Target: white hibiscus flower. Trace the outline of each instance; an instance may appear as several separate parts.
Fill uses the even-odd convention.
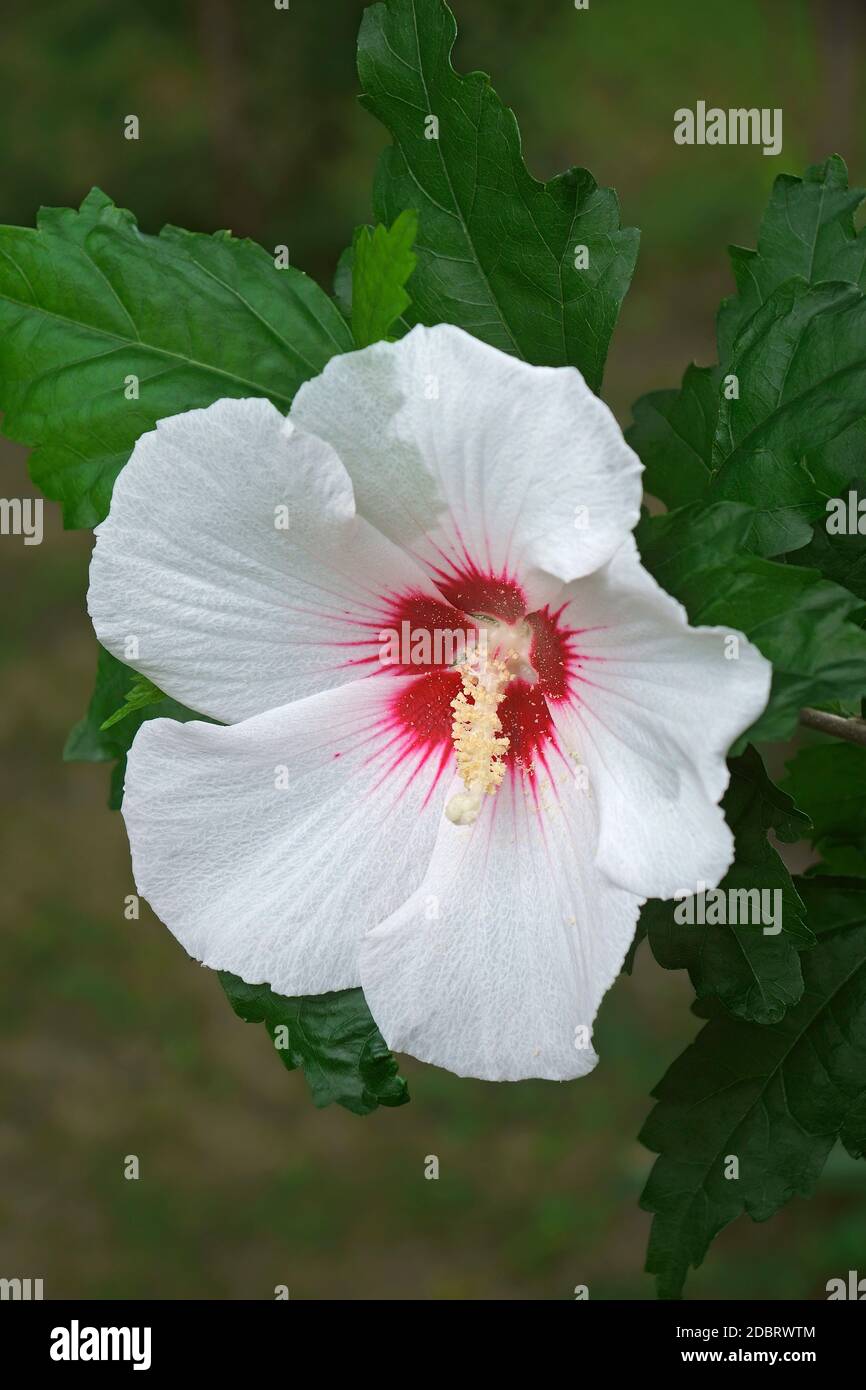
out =
[[[718,804],[727,783],[725,751],[767,703],[771,668],[743,637],[737,660],[726,660],[726,630],[688,627],[684,611],[643,571],[630,533],[639,515],[641,467],[610,413],[574,369],[536,368],[515,360],[449,325],[337,358],[301,389],[287,419],[264,399],[227,400],[162,421],[139,440],[115,487],[109,518],[97,529],[88,605],[100,641],[121,658],[137,638],[136,668],[176,699],[228,726],[157,719],[142,725],[129,757],[123,805],[137,888],[193,957],[290,996],[361,986],[388,1045],[458,1073],[491,1079],[572,1078],[590,1071],[597,1059],[588,1040],[601,998],[620,970],[643,900],[719,881],[732,860],[732,839]],[[410,634],[392,662],[383,662],[383,636]],[[470,636],[458,658],[436,639],[455,631]]]

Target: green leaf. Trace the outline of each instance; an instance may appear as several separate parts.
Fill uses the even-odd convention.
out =
[[[668,592],[679,598],[679,590],[696,571],[724,565],[750,550],[750,538],[754,527],[755,510],[745,504],[729,502],[706,504],[697,502],[657,516],[643,515],[635,533],[643,564]]]
[[[788,738],[796,728],[800,709],[807,705],[823,705],[834,700],[858,699],[866,687],[866,634],[854,619],[862,616],[862,602],[840,586],[822,578],[819,572],[738,552],[753,533],[753,521],[743,505],[725,503],[709,507],[691,506],[660,517],[643,518],[636,533],[643,563],[665,589],[683,603],[693,624],[717,625],[745,633],[774,665],[771,697],[765,712],[736,745],[739,752],[746,743]]]
[[[709,498],[745,502],[760,508],[759,549],[766,555],[776,555],[810,542],[812,521],[825,517],[825,498],[803,463],[806,453],[820,449],[866,414],[866,295],[851,285],[829,283],[810,288],[804,280],[792,280],[776,291],[743,329],[734,347],[729,369],[738,379],[738,397],[729,399],[722,393],[714,449]]]
[[[794,555],[795,562],[819,568],[825,577],[840,583],[860,597],[866,599],[866,520],[857,510],[866,497],[866,417],[857,421],[820,450],[807,454],[806,464],[822,491],[833,501],[826,504],[827,516],[815,526],[811,543]],[[844,508],[844,529],[840,530],[835,515],[840,501]]]
[[[680,903],[650,901],[640,916],[655,958],[666,969],[687,968],[698,998],[717,997],[730,1012],[759,1024],[773,1023],[800,999],[804,988],[798,952],[815,941],[805,922],[805,910],[787,869],[766,836],[771,828],[782,841],[793,842],[806,836],[809,818],[797,811],[792,800],[771,783],[758,752],[752,748],[730,764],[731,780],[723,802],[724,815],[735,837],[735,862],[718,887],[726,904],[724,914],[716,913],[713,897],[702,895]],[[700,923],[701,916],[746,917],[746,921]],[[761,896],[732,898],[735,893]]]
[[[802,179],[783,174],[775,182],[770,203],[763,221],[756,251],[730,248],[738,294],[722,303],[717,330],[723,361],[731,355],[733,343],[749,319],[786,281],[799,276],[813,286],[827,281],[846,282],[866,289],[866,229],[856,230],[854,215],[866,195],[864,189],[849,189],[846,163],[837,155],[808,169]],[[817,447],[807,438],[806,468],[826,496],[844,496],[850,486],[866,492],[866,418],[861,418],[836,438]],[[862,597],[866,597],[866,546],[859,535],[830,537],[822,525],[815,528],[813,542],[795,554],[795,562],[819,568],[825,577],[838,581]]]
[[[354,239],[352,244],[347,246],[339,256],[333,279],[334,299],[341,313],[347,322],[351,323],[352,301],[352,284],[354,249]],[[360,229],[356,229],[355,236],[356,240]]]
[[[397,1064],[376,1027],[360,988],[313,996],[287,998],[276,994],[266,985],[249,985],[229,972],[220,971],[219,978],[235,1012],[247,1022],[264,1023],[281,1060],[289,1071],[301,1066],[317,1108],[336,1103],[358,1115],[368,1114],[380,1105],[394,1107],[409,1101],[407,1081],[398,1075]]]
[[[710,482],[712,449],[719,412],[720,367],[699,367],[693,364],[687,369],[680,389],[653,392],[639,399],[633,408],[634,422],[626,432],[627,440],[640,456],[645,466],[644,483],[645,489],[671,508],[683,506],[702,498]]]
[[[768,556],[797,550],[812,540],[812,523],[826,517],[826,495],[805,463],[866,414],[866,296],[852,286],[828,284],[813,288],[796,279],[777,290],[742,330],[725,371],[737,381],[737,395],[719,389],[723,369],[688,369],[680,391],[655,393],[637,402],[628,438],[646,463],[646,488],[672,508],[696,501],[732,501],[753,507],[756,514],[751,547]]]
[[[353,245],[351,324],[356,347],[362,348],[387,337],[392,328],[409,307],[410,299],[404,288],[416,265],[412,249],[417,233],[417,215],[408,209],[397,217],[390,229],[380,225],[373,229],[360,227]]]
[[[800,749],[792,760],[787,763],[787,776],[782,786],[811,818],[813,829],[810,838],[823,862],[810,872],[866,876],[866,748],[847,742],[829,742]]]
[[[801,1001],[777,1023],[763,1027],[716,1011],[694,1042],[673,1065],[653,1093],[658,1102],[639,1137],[658,1156],[640,1203],[654,1214],[646,1270],[656,1276],[661,1297],[679,1297],[689,1268],[699,1266],[718,1231],[744,1212],[763,1222],[795,1195],[811,1196],[829,1153],[840,1136],[852,1153],[863,1150],[866,1095],[866,886],[853,880],[817,879],[797,882],[818,944],[801,957],[805,988]],[[738,1160],[738,1178],[728,1176],[731,1158]]]
[[[866,601],[866,546],[863,535],[856,533],[829,535],[824,525],[815,526],[812,540],[806,547],[797,550],[792,558],[794,562],[820,570],[824,577],[845,587],[862,600]],[[861,499],[866,497],[866,487],[856,495]]]
[[[858,420],[839,435],[820,449],[806,454],[807,465],[821,489],[828,497],[846,494],[849,489],[858,489],[862,497],[866,491],[866,417]]]
[[[729,248],[738,294],[722,302],[718,319],[718,336],[721,361],[728,361],[735,338],[752,316],[780,285],[797,276],[814,285],[826,281],[846,281],[866,288],[866,229],[857,234],[853,216],[866,195],[863,189],[849,189],[846,162],[835,154],[823,163],[809,167],[802,178],[784,174],[775,179],[771,199],[761,224],[757,251],[734,246]]]
[[[453,16],[442,0],[389,0],[366,9],[359,34],[358,68],[363,90],[362,103],[393,133],[394,145],[382,157],[375,184],[374,205],[377,220],[390,224],[404,208],[419,210],[418,264],[412,279],[411,323],[454,323],[495,346],[538,365],[576,365],[594,390],[600,388],[609,341],[634,269],[639,238],[636,229],[621,229],[618,201],[613,191],[599,188],[586,170],[572,169],[544,185],[532,178],[523,162],[518,127],[513,113],[503,105],[484,74],[457,75],[450,57],[457,30]],[[578,247],[586,247],[589,265],[582,269]]]
[[[132,686],[127,693],[125,703],[100,725],[100,732],[104,732],[130,715],[151,705],[162,701],[167,698],[164,692],[145,676],[137,675]]]
[[[806,556],[798,553],[812,542],[812,524],[824,518],[825,502],[855,465],[862,477],[866,406],[866,299],[859,288],[865,283],[866,233],[856,233],[852,215],[865,194],[848,190],[845,163],[835,156],[798,179],[783,175],[776,181],[756,252],[731,248],[739,294],[724,302],[719,317],[719,367],[689,369],[679,390],[656,392],[637,401],[628,438],[647,466],[646,488],[672,508],[696,501],[740,501],[757,509],[754,547],[767,557],[793,551],[794,563],[818,564],[827,578],[840,579],[855,547],[819,545]]]
[[[127,754],[142,723],[149,718],[166,717],[185,722],[192,719],[213,722],[189,710],[169,697],[164,696],[151,702],[144,699],[143,678],[100,646],[94,691],[86,714],[70,732],[63,751],[64,760],[97,762],[116,761],[111,780],[109,808],[119,810],[122,798]],[[126,691],[131,696],[136,689],[142,690],[141,701],[127,711],[117,708],[123,704]],[[157,696],[162,694],[150,687]]]
[[[30,460],[33,479],[48,496],[62,503],[66,526],[93,526],[107,514],[114,480],[137,438],[163,417],[210,404],[221,397],[266,396],[285,411],[301,383],[320,372],[331,356],[353,347],[350,331],[339,311],[314,282],[293,268],[277,269],[274,258],[257,245],[222,232],[209,236],[168,227],[157,237],[141,234],[129,212],[116,208],[100,190],[93,190],[79,210],[42,209],[36,230],[0,226],[0,404],[8,437],[35,448]]]

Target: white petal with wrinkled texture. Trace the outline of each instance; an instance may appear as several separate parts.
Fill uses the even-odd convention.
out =
[[[417,327],[396,344],[378,343],[364,350],[332,359],[320,376],[300,387],[290,417],[332,444],[352,475],[359,511],[381,531],[434,567],[459,569],[468,559],[481,569],[516,575],[528,589],[529,609],[540,605],[550,591],[537,569],[566,581],[589,573],[609,559],[639,518],[641,466],[607,407],[590,391],[577,369],[535,367],[511,357],[448,324],[431,328]]]
[[[601,998],[618,974],[635,929],[641,899],[612,885],[594,866],[595,808],[564,767],[554,786],[540,778],[540,810],[524,783],[507,780],[473,827],[458,827],[443,818],[429,870],[417,892],[362,943],[361,982],[376,1022],[389,1046],[462,1075],[492,1080],[517,1080],[534,1076],[562,1080],[587,1074],[598,1060],[588,1040]]]
[[[109,516],[97,529],[87,604],[98,636],[109,650],[196,711],[229,723],[356,678],[368,668],[356,663],[378,652],[378,634],[389,622],[383,594],[411,588],[433,592],[418,566],[356,514],[351,479],[329,445],[298,430],[267,400],[229,400],[160,421],[155,430],[141,437],[116,483]],[[130,655],[129,637],[136,640],[138,654]],[[288,530],[276,526],[288,517]]]
[[[394,909],[419,882],[428,863],[447,780],[436,788],[433,762],[417,770],[411,756],[388,774],[401,749],[387,718],[387,696],[404,682],[398,678],[360,681],[227,727],[158,719],[142,725],[129,755],[123,804],[137,889],[192,956],[213,968],[229,970],[251,983],[267,982],[283,994],[319,993],[358,985],[358,946],[363,933]]]
[[[580,632],[575,640],[581,656],[575,703],[554,708],[557,730],[565,750],[585,762],[599,809],[598,864],[617,884],[641,895],[666,899],[681,891],[696,892],[698,881],[714,887],[733,861],[733,839],[718,803],[730,780],[725,758],[731,744],[762,713],[770,691],[771,665],[744,636],[719,627],[689,628],[684,608],[662,590],[639,563],[636,547],[631,539],[605,569],[564,589],[560,601],[569,600],[563,620]],[[737,656],[725,657],[729,637],[737,638],[729,647]]]

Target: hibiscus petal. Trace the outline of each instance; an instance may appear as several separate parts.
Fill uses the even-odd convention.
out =
[[[393,594],[408,591],[438,595],[412,560],[356,514],[351,479],[329,445],[298,430],[266,399],[228,400],[158,422],[157,428],[141,437],[116,483],[109,516],[97,529],[87,606],[103,645],[174,697],[202,713],[229,723],[357,678],[375,663],[380,631],[389,626]]]
[[[472,827],[457,827],[443,817],[428,873],[418,890],[386,921],[366,937],[361,952],[361,981],[372,1013],[389,1046],[462,1075],[491,1080],[516,1080],[533,1077],[563,1080],[587,1074],[598,1060],[589,1040],[600,1000],[618,974],[635,929],[641,899],[614,887],[594,866],[596,828],[594,804],[564,768],[555,785],[548,779],[508,779]]]
[[[137,889],[192,956],[213,968],[230,970],[250,983],[266,982],[283,994],[319,993],[358,985],[358,947],[364,931],[387,915],[421,879],[429,858],[449,777],[440,777],[445,761],[414,745],[410,731],[401,732],[393,717],[393,702],[407,682],[396,676],[393,681],[360,681],[227,727],[158,719],[142,725],[129,756],[123,804]]]
[[[563,620],[576,630],[573,642],[576,652],[570,698],[551,708],[562,749],[585,763],[599,810],[598,865],[619,885],[642,895],[667,899],[682,891],[696,893],[698,881],[715,887],[732,862],[733,840],[718,803],[730,780],[725,757],[734,740],[753,723],[768,702],[771,665],[743,635],[720,627],[689,628],[684,608],[662,590],[641,565],[631,538],[606,568],[562,591]]]
[[[352,476],[359,509],[379,530],[423,560],[434,574],[457,580],[475,571],[518,578],[527,588],[527,610],[541,605],[551,590],[538,569],[565,581],[589,573],[609,559],[639,518],[641,466],[607,407],[590,391],[577,369],[535,367],[492,348],[451,325],[417,327],[396,344],[379,343],[362,351],[332,359],[319,377],[301,386],[291,410],[292,419],[332,443]]]

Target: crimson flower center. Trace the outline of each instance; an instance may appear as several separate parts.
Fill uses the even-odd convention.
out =
[[[393,599],[388,618],[396,630],[406,623],[413,635],[428,635],[412,649],[429,653],[422,665],[399,662],[393,673],[409,677],[391,697],[385,725],[396,753],[395,761],[410,766],[412,776],[433,759],[437,780],[456,765],[465,790],[449,800],[449,818],[463,825],[475,819],[487,795],[495,793],[505,776],[535,779],[541,769],[551,775],[548,760],[552,752],[566,759],[558,743],[553,716],[557,705],[575,701],[584,656],[579,652],[579,631],[565,623],[564,607],[552,612],[547,606],[528,613],[523,589],[513,579],[474,575],[437,583],[447,602],[440,603],[417,594]],[[438,657],[437,636],[456,625],[465,633],[468,642],[457,658],[449,654]]]

